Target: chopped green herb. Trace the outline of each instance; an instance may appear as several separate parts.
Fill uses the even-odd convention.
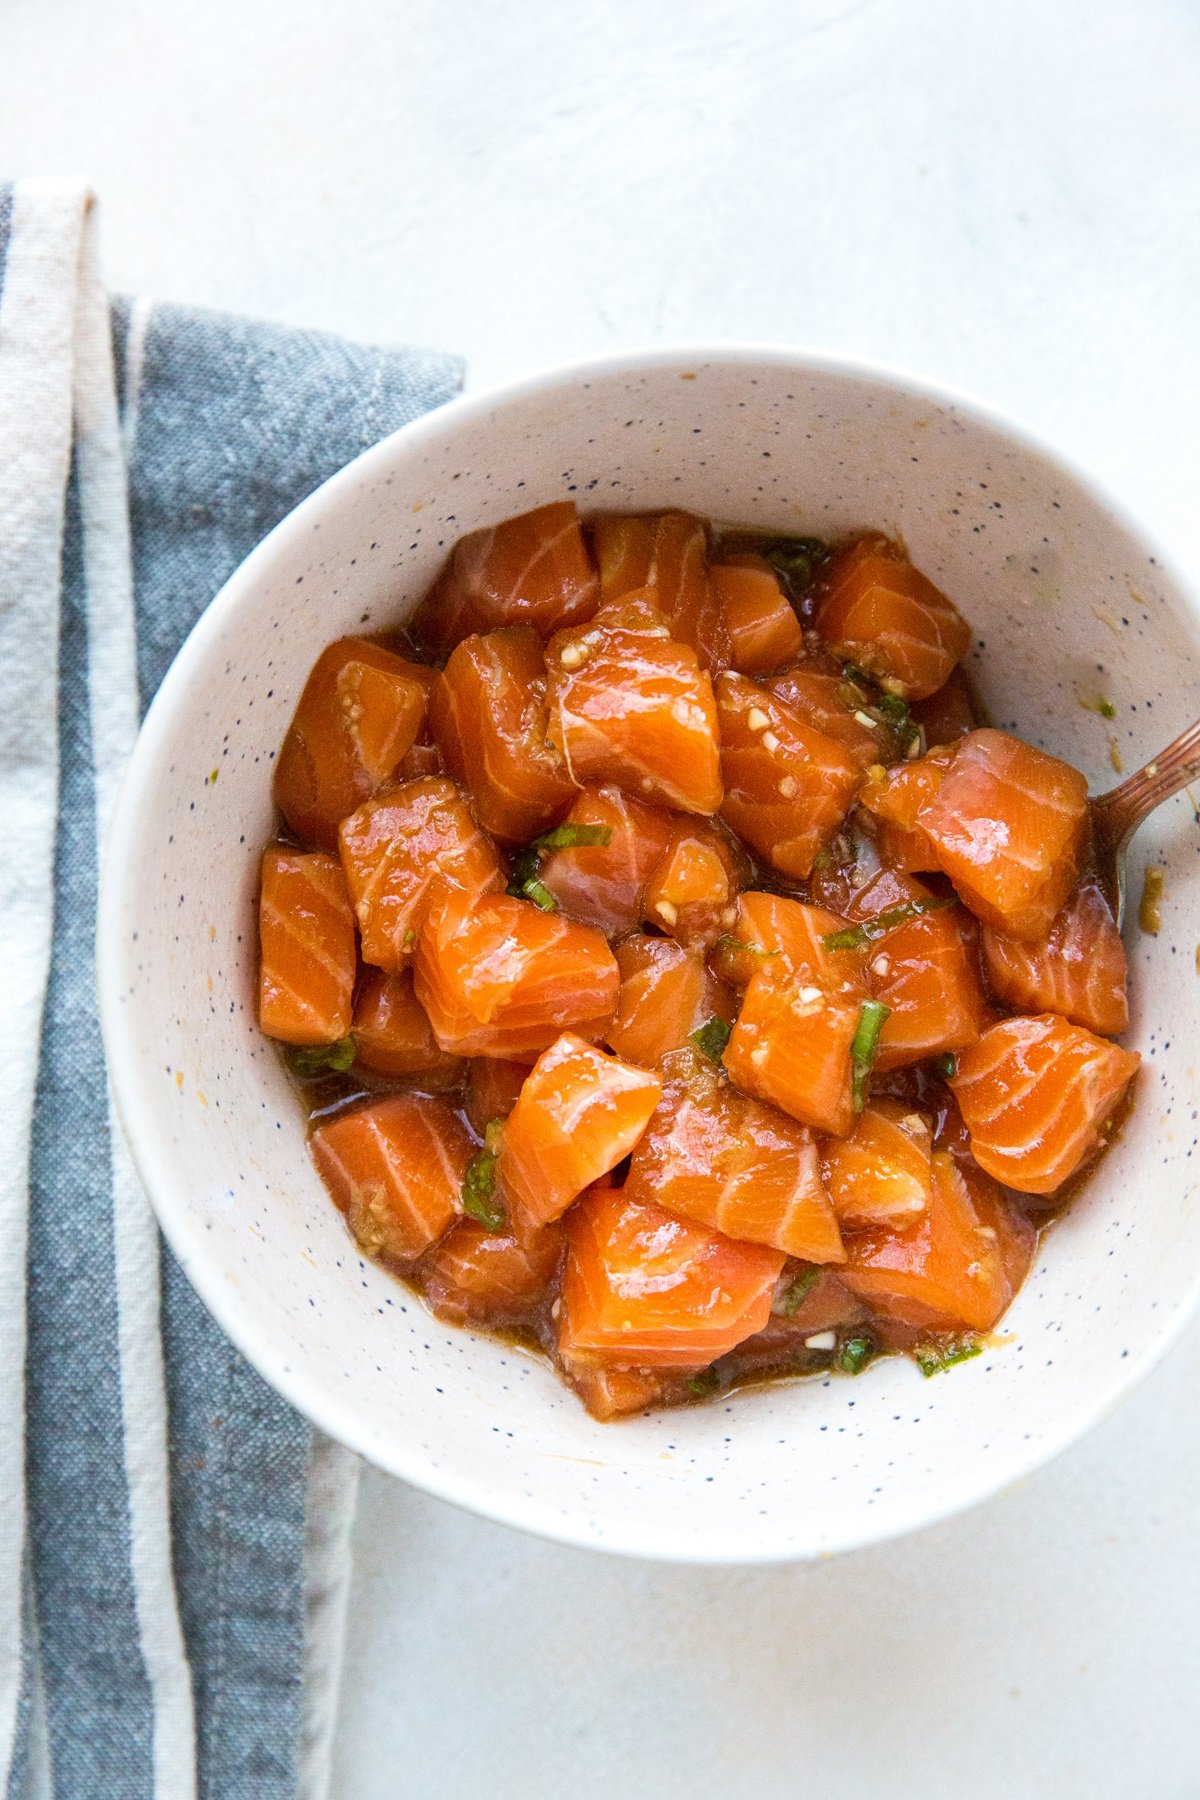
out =
[[[1081,707],[1104,718],[1109,719],[1116,717],[1117,711],[1115,704],[1107,697],[1100,695],[1093,696],[1089,695],[1077,694],[1078,702]]]
[[[685,1385],[689,1393],[698,1397],[707,1396],[717,1391],[721,1385],[721,1376],[716,1366],[713,1365],[687,1378]]]
[[[907,727],[911,724],[910,710],[907,702],[902,696],[884,691],[877,702],[877,710],[896,726]]]
[[[484,1136],[484,1146],[487,1152],[497,1157],[503,1145],[503,1140],[505,1121],[503,1117],[497,1117],[488,1122]]]
[[[495,1194],[497,1155],[495,1150],[486,1146],[471,1158],[466,1167],[461,1189],[464,1214],[479,1223],[489,1232],[499,1232],[506,1225],[506,1215],[502,1204]]]
[[[711,1062],[718,1063],[731,1035],[732,1027],[727,1021],[715,1016],[690,1034],[690,1040]]]
[[[769,950],[763,947],[727,934],[721,934],[715,941],[714,947],[726,946],[735,951],[743,951],[753,956],[764,959],[774,957],[780,954],[778,950]]]
[[[530,900],[546,913],[558,911],[558,903],[555,897],[539,878],[535,877],[525,882],[521,887],[519,896]]]
[[[892,1010],[881,1002],[870,1000],[862,1004],[857,1028],[850,1047],[853,1108],[856,1113],[861,1112],[866,1103],[870,1075],[878,1050],[880,1036],[884,1024]]]
[[[984,1345],[976,1338],[964,1338],[942,1345],[933,1344],[917,1345],[912,1354],[923,1376],[927,1378],[981,1354]]]
[[[597,846],[607,846],[611,842],[613,831],[611,826],[599,824],[576,824],[566,823],[549,830],[533,840],[531,848],[538,851]]]
[[[938,1074],[947,1081],[953,1078],[957,1072],[957,1057],[948,1051],[936,1058],[934,1066]]]
[[[410,928],[405,931],[403,938],[403,946],[407,947],[415,941],[415,931]]]
[[[354,1038],[349,1035],[331,1044],[297,1047],[290,1047],[287,1052],[287,1061],[293,1073],[302,1078],[313,1077],[330,1071],[345,1072],[352,1066],[356,1056],[356,1046]]]
[[[858,665],[852,662],[847,662],[842,665],[842,672],[845,679],[860,688],[871,688],[875,685],[865,671]]]
[[[802,594],[811,586],[818,569],[827,554],[826,544],[816,538],[803,537],[792,539],[775,539],[761,545],[761,552],[768,562],[783,576],[795,594]]]
[[[873,1340],[866,1336],[855,1336],[842,1341],[833,1360],[833,1367],[840,1372],[849,1375],[856,1375],[862,1372],[874,1358],[876,1354],[876,1346]]]
[[[884,910],[873,919],[855,927],[824,935],[821,940],[825,948],[832,950],[859,949],[882,938],[900,925],[926,913],[946,908],[955,904],[954,897],[924,896]]]
[[[820,1279],[821,1269],[816,1265],[811,1265],[800,1270],[778,1297],[773,1310],[787,1317],[792,1317],[796,1312]]]

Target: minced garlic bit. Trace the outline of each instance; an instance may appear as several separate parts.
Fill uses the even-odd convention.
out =
[[[886,977],[890,971],[890,959],[885,955],[881,954],[874,959],[871,965],[872,970],[877,976]]]
[[[768,730],[763,732],[761,740],[764,748],[773,753],[777,751],[780,747],[780,742],[777,736],[773,731]]]
[[[655,909],[666,924],[673,927],[678,923],[678,908],[668,900],[661,900],[656,903]]]
[[[782,797],[790,800],[796,796],[798,789],[796,780],[793,776],[789,775],[781,779],[779,786],[779,792]]]
[[[752,707],[747,715],[747,727],[753,731],[763,731],[770,725],[770,716],[760,708]]]
[[[835,1348],[837,1340],[836,1331],[828,1329],[809,1336],[804,1340],[806,1349],[820,1351],[826,1351]]]
[[[915,760],[922,754],[922,744],[920,735],[919,734],[911,740],[904,753],[905,759],[910,761]]]
[[[805,986],[798,990],[797,998],[804,1004],[810,1004],[822,998],[822,992],[820,988],[812,986]]]
[[[727,927],[731,927],[736,923],[738,915],[738,908],[734,905],[730,905],[723,909],[720,915],[720,922]]]
[[[856,709],[852,716],[864,726],[874,730],[878,728],[878,722],[870,717],[868,714],[861,710]]]
[[[883,781],[886,775],[886,769],[883,764],[876,763],[868,766],[866,773],[867,780],[872,783],[877,783]]]
[[[577,668],[586,660],[588,652],[584,644],[579,641],[565,646],[560,655],[560,662],[563,667],[570,669]]]

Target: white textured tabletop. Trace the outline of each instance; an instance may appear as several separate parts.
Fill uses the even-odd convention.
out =
[[[1120,492],[1186,570],[1200,574],[1200,9],[1182,0],[637,0],[221,0],[9,0],[0,27],[0,170],[85,173],[102,195],[112,285],[376,338],[421,340],[463,352],[473,385],[610,345],[725,336],[809,343],[900,363],[974,390],[1039,429]],[[465,1517],[379,1475],[365,1479],[338,1750],[337,1800],[737,1798],[765,1793],[847,1800],[875,1790],[901,1800],[1193,1800],[1200,1791],[1200,1448],[1193,1333],[1116,1417],[1018,1491],[922,1536],[823,1566],[737,1572],[627,1564],[544,1545]]]

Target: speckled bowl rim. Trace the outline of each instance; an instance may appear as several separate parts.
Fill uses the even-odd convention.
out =
[[[587,1521],[566,1519],[531,1498],[507,1503],[488,1493],[485,1480],[450,1479],[421,1448],[375,1434],[365,1422],[345,1421],[336,1402],[290,1366],[274,1332],[238,1303],[209,1247],[202,1222],[176,1199],[176,1177],[164,1134],[156,1130],[154,1103],[138,1082],[134,1026],[120,1002],[123,945],[146,790],[170,742],[176,705],[203,671],[206,657],[239,610],[254,606],[271,563],[389,462],[398,443],[418,449],[422,438],[438,439],[457,421],[477,420],[511,403],[598,378],[708,365],[764,364],[881,387],[952,410],[998,434],[1071,482],[1146,550],[1181,595],[1200,629],[1200,598],[1139,520],[1073,459],[974,395],[887,363],[813,349],[749,341],[719,341],[615,351],[560,363],[529,376],[462,395],[394,432],[328,478],[265,536],[214,597],[180,648],[146,714],[117,798],[103,858],[97,916],[97,975],[100,1024],[116,1108],[137,1171],[165,1237],[218,1325],[270,1385],[322,1431],[385,1471],[471,1513],[570,1546],[668,1562],[745,1565],[814,1560],[880,1544],[945,1521],[1018,1484],[1056,1458],[1110,1414],[1177,1343],[1200,1309],[1200,1261],[1179,1309],[1101,1380],[1091,1405],[1079,1408],[1002,1470],[990,1465],[977,1482],[918,1506],[839,1535],[836,1525],[822,1546],[747,1545],[744,1532],[705,1547],[642,1546],[633,1537],[600,1540]]]

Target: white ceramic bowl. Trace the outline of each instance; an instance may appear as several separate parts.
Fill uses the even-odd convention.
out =
[[[686,507],[719,520],[834,536],[867,526],[902,534],[917,564],[956,599],[977,633],[971,666],[994,719],[1110,783],[1110,737],[1131,769],[1200,712],[1200,627],[1194,605],[1119,511],[1055,457],[974,404],[903,376],[782,349],[710,347],[604,359],[454,402],[363,455],[301,505],[248,559],[197,624],[151,707],[126,780],[108,850],[100,913],[99,960],[104,1036],[124,1129],[166,1235],[207,1306],[262,1374],[322,1428],[388,1470],[469,1509],[567,1542],[668,1559],[743,1562],[812,1557],[909,1531],[990,1495],[1043,1462],[1100,1417],[1175,1339],[1197,1296],[1200,1236],[1196,1189],[1195,956],[1200,927],[1189,809],[1175,802],[1143,834],[1169,872],[1165,933],[1133,942],[1133,1044],[1147,1059],[1134,1118],[1079,1202],[1053,1231],[1002,1329],[1009,1341],[950,1373],[926,1381],[907,1360],[884,1360],[861,1378],[771,1385],[685,1411],[598,1425],[544,1364],[500,1343],[437,1323],[403,1285],[359,1257],[307,1159],[303,1119],[275,1052],[255,1031],[255,886],[260,847],[271,832],[270,766],[312,661],[331,638],[401,621],[460,534],[548,500],[571,496],[586,510]],[[1118,709],[1110,722],[1077,703],[1104,693]]]

